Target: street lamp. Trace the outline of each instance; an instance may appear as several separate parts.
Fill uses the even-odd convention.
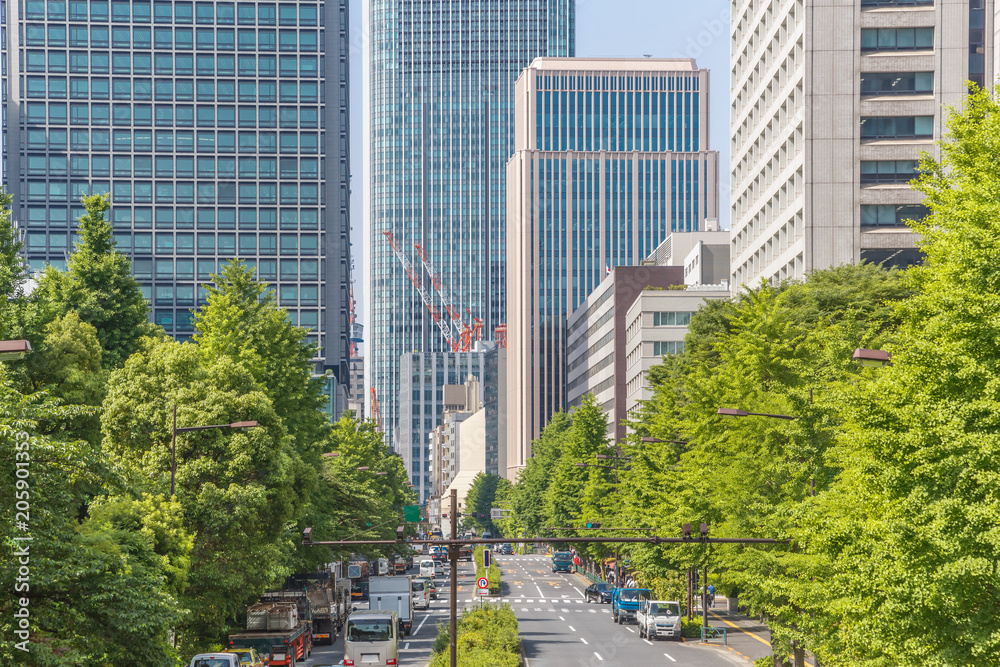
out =
[[[759,416],[773,418],[777,419],[792,420],[798,419],[798,417],[794,416],[780,414],[760,413],[749,412],[741,409],[723,408],[718,408],[717,413],[722,416],[744,417],[749,416]]]
[[[185,427],[177,428],[177,407],[176,403],[173,407],[172,435],[171,446],[171,497],[175,496],[176,456],[176,442],[177,434],[188,432],[222,428],[240,429],[258,427],[258,421],[243,421],[225,424]]]
[[[330,452],[322,454],[323,459],[324,458],[333,458],[338,457],[342,454],[339,452],[333,451],[335,452]]]
[[[853,359],[858,362],[861,367],[875,368],[885,366],[891,364],[891,353],[882,350],[858,348],[853,352]]]
[[[9,361],[22,359],[28,353],[32,351],[31,343],[27,340],[7,340],[5,341],[0,341],[0,361]]]

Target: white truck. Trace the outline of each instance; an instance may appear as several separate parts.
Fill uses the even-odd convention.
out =
[[[412,577],[408,576],[380,577],[371,577],[369,583],[369,610],[379,610],[397,613],[402,632],[407,636],[411,634],[413,621],[412,586]]]
[[[669,638],[680,641],[682,637],[682,628],[680,602],[674,601],[646,600],[642,599],[639,604],[639,608],[636,614],[636,619],[639,630],[639,638],[645,637],[651,640],[657,640],[661,637]]]

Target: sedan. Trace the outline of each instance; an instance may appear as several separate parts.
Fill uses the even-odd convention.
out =
[[[591,602],[604,603],[610,603],[611,601],[613,586],[608,583],[602,582],[593,584],[586,588],[584,592],[585,601],[589,603]]]

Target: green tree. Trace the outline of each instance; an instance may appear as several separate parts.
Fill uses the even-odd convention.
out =
[[[819,541],[834,565],[829,587],[830,601],[843,615],[837,638],[818,647],[821,659],[828,665],[967,665],[1000,663],[1000,642],[993,619],[1000,616],[1000,575],[998,569],[1000,502],[996,493],[1000,454],[1000,340],[996,313],[1000,312],[1000,183],[995,160],[1000,151],[1000,106],[987,91],[971,93],[962,111],[949,113],[947,139],[942,143],[940,163],[924,157],[918,187],[933,215],[913,225],[927,260],[906,277],[915,294],[896,310],[903,320],[893,351],[893,364],[860,382],[848,405],[848,428],[837,449],[845,469],[835,493],[825,500]]]
[[[480,532],[489,531],[496,537],[500,536],[498,529],[491,518],[491,511],[495,504],[498,488],[501,478],[497,475],[480,472],[473,480],[464,502],[467,521],[476,527]]]
[[[259,427],[245,430],[215,429],[178,434],[176,446],[176,498],[182,509],[183,530],[194,538],[181,605],[191,611],[180,628],[185,647],[193,650],[219,640],[232,625],[239,623],[246,604],[289,573],[287,563],[292,548],[286,527],[303,507],[292,470],[296,458],[283,424],[250,372],[225,355],[206,362],[195,344],[151,339],[112,376],[102,418],[105,449],[119,459],[136,497],[144,493],[156,496],[170,493],[172,407],[177,406],[177,426],[224,424],[248,420],[257,420]],[[172,549],[160,543],[160,556],[172,557]]]
[[[116,462],[91,443],[48,436],[39,426],[82,415],[87,408],[63,407],[41,395],[23,395],[16,390],[4,371],[0,368],[0,460],[7,462],[0,470],[0,492],[4,497],[28,502],[27,531],[17,528],[14,502],[0,503],[4,538],[0,542],[0,585],[12,594],[0,596],[0,663],[49,667],[97,667],[133,664],[174,667],[178,658],[168,641],[168,633],[181,618],[167,582],[171,575],[144,530],[106,521],[98,510],[86,507],[96,489],[123,489],[122,481],[115,473]],[[31,631],[26,653],[14,645],[22,639],[14,635],[14,614],[22,597],[29,601]],[[30,589],[17,591],[15,578],[23,547],[30,557]],[[31,472],[26,476],[15,474],[15,459]],[[35,538],[29,542],[15,540],[27,536]]]
[[[158,330],[148,320],[148,304],[137,281],[132,277],[129,258],[115,250],[111,226],[105,217],[111,203],[107,196],[91,195],[81,199],[86,212],[78,221],[80,240],[70,255],[65,273],[50,266],[40,279],[34,298],[42,304],[42,323],[46,324],[74,311],[81,320],[95,327],[103,352],[103,363],[108,369],[120,367],[131,354],[138,350],[142,337],[156,334]]]
[[[532,443],[532,455],[527,461],[524,469],[520,471],[512,500],[515,515],[529,536],[542,535],[544,527],[552,525],[550,517],[545,513],[545,499],[553,470],[561,455],[564,441],[572,423],[570,416],[561,411],[554,414],[542,431],[539,438]]]

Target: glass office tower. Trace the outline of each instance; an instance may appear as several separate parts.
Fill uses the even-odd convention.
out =
[[[399,442],[400,357],[405,353],[452,353],[382,232],[390,229],[419,272],[423,270],[412,245],[423,245],[459,311],[468,319],[466,308],[483,321],[488,337],[505,318],[505,165],[513,150],[513,87],[519,73],[538,55],[574,55],[574,0],[368,0],[368,69],[366,207],[369,282],[366,373],[380,400],[387,441],[399,452],[426,445],[426,435],[441,418],[429,402],[422,417],[405,416],[429,426],[413,433],[414,442]],[[445,311],[425,272],[423,280],[438,309]],[[415,482],[426,471],[414,471]]]
[[[637,266],[672,232],[698,232],[718,216],[718,152],[709,148],[709,72],[690,59],[658,59],[540,58],[524,71],[516,85],[515,153],[508,166],[508,239],[507,476],[513,480],[530,455],[530,445],[555,411],[567,408],[567,372],[589,362],[598,373],[606,359],[589,359],[590,350],[567,369],[567,317],[593,292],[614,266]]]
[[[161,0],[25,0],[4,3],[4,175],[19,225],[25,231],[28,262],[36,270],[48,263],[64,267],[84,193],[111,193],[111,215],[118,249],[133,256],[134,272],[151,303],[154,321],[180,340],[193,334],[190,310],[205,301],[204,283],[226,262],[237,257],[256,267],[260,278],[271,283],[296,324],[310,328],[320,346],[321,368],[334,371],[340,383],[347,384],[348,331],[347,288],[349,278],[348,161],[347,0],[258,2],[201,2]]]

